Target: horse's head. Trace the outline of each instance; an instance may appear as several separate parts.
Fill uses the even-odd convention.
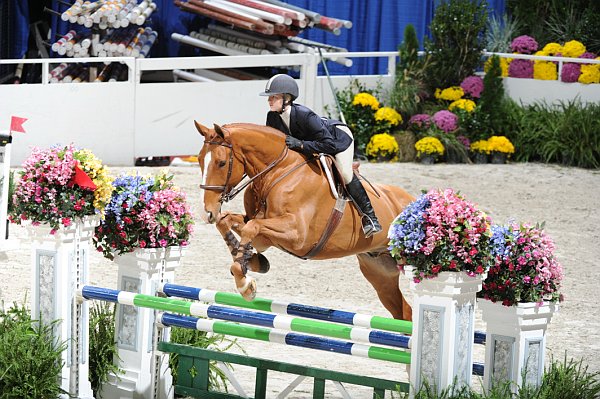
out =
[[[231,190],[244,178],[244,165],[235,157],[233,146],[230,140],[230,131],[215,124],[213,129],[210,129],[196,122],[194,122],[198,131],[204,138],[204,144],[200,151],[198,158],[202,175],[202,179],[201,188],[204,189],[204,209],[206,213],[204,219],[209,223],[215,223],[220,212],[222,203],[228,199],[227,197]]]

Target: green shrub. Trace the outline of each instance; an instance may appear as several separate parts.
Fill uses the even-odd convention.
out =
[[[587,168],[600,168],[600,104],[591,103],[583,104],[576,100],[565,102],[560,102],[556,107],[545,103],[537,103],[523,107],[521,111],[513,108],[514,114],[507,117],[509,125],[514,123],[513,132],[506,132],[516,148],[515,159],[519,161],[535,161]]]
[[[501,19],[492,15],[488,21],[486,37],[486,50],[490,52],[510,53],[512,51],[510,45],[513,39],[518,36],[516,33],[519,29],[520,24],[517,19],[509,17],[508,15],[504,14]]]
[[[415,399],[585,399],[595,399],[600,398],[600,372],[588,373],[588,368],[583,366],[581,361],[567,360],[566,355],[562,362],[552,360],[546,368],[540,387],[526,386],[518,389],[514,395],[511,391],[511,383],[507,382],[499,384],[486,393],[478,393],[470,387],[462,386],[456,382],[449,387],[439,392],[432,386],[425,382],[419,391],[415,395]],[[408,399],[408,394],[400,393],[400,398]]]
[[[64,392],[60,387],[59,383],[63,364],[61,354],[67,347],[66,342],[57,342],[53,337],[53,329],[58,325],[56,321],[45,325],[31,319],[29,311],[24,305],[19,305],[15,303],[12,308],[4,311],[4,303],[0,308],[0,366],[0,399],[21,399],[25,398],[48,399],[54,399]]]
[[[581,399],[600,398],[600,372],[588,373],[588,367],[583,365],[582,361],[567,360],[566,353],[563,362],[558,362],[552,361],[545,371],[541,386],[538,391],[538,397],[546,399],[562,398],[577,399]]]
[[[178,327],[171,327],[171,333],[170,342],[185,345],[224,352],[233,347],[238,345],[236,340],[220,334],[212,334],[208,335],[206,332]],[[223,391],[227,392],[227,386],[226,384],[227,378],[223,372],[217,366],[215,361],[211,361],[209,367],[209,389]],[[171,370],[173,378],[173,382],[175,385],[178,377],[178,355],[171,353],[169,360],[169,366]],[[231,367],[228,363],[226,367]]]
[[[425,50],[431,53],[432,63],[427,69],[426,78],[429,89],[433,91],[437,88],[445,88],[460,84],[464,78],[473,74],[480,64],[482,51],[484,46],[484,36],[486,31],[487,15],[487,5],[485,0],[445,0],[437,7],[432,21],[429,27],[431,32],[431,40],[426,41]]]
[[[422,57],[418,57],[419,45],[415,30],[412,24],[408,24],[405,29],[404,34],[404,39],[398,50],[399,56],[399,61],[397,67],[393,86],[389,94],[389,106],[397,110],[402,116],[404,121],[407,122],[411,116],[422,111],[424,98],[426,97],[426,87],[424,81],[425,71],[431,63],[431,58],[428,54]]]
[[[114,336],[115,336],[115,304],[107,302],[94,301],[90,303],[89,344],[89,376],[93,392],[95,397],[101,396],[101,388],[102,384],[108,381],[109,375],[113,374],[117,376],[123,372],[118,366],[114,364],[114,357],[118,358],[118,351]]]

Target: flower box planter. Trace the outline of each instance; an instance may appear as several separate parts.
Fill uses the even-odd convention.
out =
[[[507,160],[507,155],[503,153],[497,152],[493,152],[491,155],[491,163],[494,164],[505,164]]]
[[[487,391],[496,383],[502,383],[506,381],[513,381],[512,389],[515,394],[520,386],[525,385],[540,386],[544,367],[546,340],[546,329],[553,315],[558,309],[558,304],[544,302],[540,305],[536,303],[521,303],[507,307],[498,302],[494,303],[484,299],[478,299],[477,304],[482,311],[483,321],[487,323],[486,334],[486,355],[484,375],[484,386]],[[525,372],[525,380],[522,379]]]
[[[455,381],[460,385],[469,385],[471,381],[472,367],[472,350],[474,335],[474,313],[476,293],[481,289],[485,274],[471,277],[465,272],[440,272],[437,277],[424,279],[417,283],[413,282],[413,266],[404,266],[404,273],[410,280],[410,287],[414,294],[413,301],[413,335],[411,341],[411,360],[410,375],[411,387],[418,390],[425,381],[440,391],[452,385]]]
[[[152,370],[155,366],[155,359],[153,355],[153,339],[157,331],[154,327],[155,316],[157,311],[150,309],[117,304],[115,335],[118,349],[118,357],[114,361],[127,365],[124,375],[117,376],[110,376],[108,382],[103,385],[102,392],[105,397],[132,398],[149,398],[153,389]],[[118,289],[145,295],[155,295],[161,284],[175,281],[175,271],[179,266],[186,250],[181,247],[166,247],[168,248],[137,249],[132,252],[115,256],[114,261],[118,268]],[[168,356],[162,355],[158,360],[159,364],[160,388],[157,398],[165,399],[173,397],[171,372],[168,368]],[[162,341],[169,341],[170,328],[163,328]]]
[[[436,161],[436,157],[433,155],[429,154],[425,154],[420,156],[419,160],[421,164],[425,164],[430,165],[435,163]]]
[[[89,343],[87,332],[89,328],[89,308],[86,302],[77,305],[77,312],[81,312],[81,317],[73,317],[73,303],[77,289],[86,284],[88,280],[90,241],[99,219],[95,215],[81,219],[77,219],[68,227],[63,227],[51,234],[51,226],[44,224],[34,226],[30,223],[25,223],[31,245],[31,268],[32,272],[31,287],[31,317],[38,318],[44,323],[49,323],[55,320],[61,320],[54,331],[54,335],[58,342],[67,341],[68,347],[62,354],[62,360],[66,366],[62,368],[61,387],[65,392],[76,394],[78,398],[94,398],[89,379],[89,365],[88,354]],[[75,368],[72,361],[73,351],[77,351],[79,360]],[[78,345],[74,345],[74,333],[81,338]]]
[[[482,152],[474,152],[471,157],[474,164],[485,164],[489,163],[489,155]]]

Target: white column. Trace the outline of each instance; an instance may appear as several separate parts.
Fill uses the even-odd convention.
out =
[[[111,376],[108,382],[103,385],[102,392],[103,396],[109,398],[173,398],[172,378],[168,365],[168,356],[160,355],[157,360],[153,354],[153,329],[156,311],[145,308],[140,308],[130,305],[117,305],[115,336],[118,348],[119,365],[126,373],[117,377]],[[118,284],[117,289],[147,295],[154,295],[162,282],[174,282],[175,274],[175,269],[179,266],[183,251],[181,247],[169,247],[165,249],[138,249],[133,252],[117,256],[114,260],[118,267]],[[157,361],[160,371],[158,385],[158,390],[155,397],[152,376]],[[168,341],[170,329],[164,328],[161,340]]]
[[[60,320],[54,332],[55,338],[60,342],[66,341],[68,346],[62,355],[63,367],[61,377],[61,388],[79,398],[94,398],[89,379],[89,312],[87,303],[80,304],[80,318],[74,317],[72,312],[77,286],[87,284],[89,278],[88,273],[90,241],[98,221],[97,217],[89,217],[82,221],[75,220],[71,226],[59,229],[54,235],[50,235],[49,225],[27,226],[31,243],[32,278],[31,283],[31,310],[33,319],[38,319],[45,323]],[[78,329],[79,343],[77,347],[75,338],[72,333],[73,323],[79,324]],[[71,355],[73,350],[79,352],[79,361],[73,365]],[[78,245],[80,254],[75,251]],[[79,230],[79,239],[75,236]],[[68,398],[68,394],[60,397]]]
[[[11,154],[12,138],[1,133],[0,134],[0,253],[10,250],[18,248],[18,243],[16,240],[7,238],[8,223],[7,222],[7,215],[8,205],[11,198],[9,198],[10,161]]]
[[[415,284],[412,279],[412,267],[405,267],[405,273],[411,279],[410,287],[414,294],[413,301],[413,335],[411,341],[411,361],[410,372],[411,396],[426,382],[439,391],[453,384],[455,377],[459,385],[470,385],[472,370],[472,351],[474,336],[474,309],[477,292],[481,289],[483,276],[469,277],[465,272],[441,272],[437,278],[425,279]]]
[[[522,303],[508,307],[482,299],[478,299],[478,306],[482,311],[482,320],[487,323],[486,332],[486,349],[484,379],[484,388],[488,391],[495,382],[512,381],[513,392],[517,391],[518,387],[523,385],[540,386],[544,368],[546,340],[546,330],[554,312],[558,310],[558,304],[545,302],[540,306],[535,303]],[[527,372],[524,381],[523,372]]]

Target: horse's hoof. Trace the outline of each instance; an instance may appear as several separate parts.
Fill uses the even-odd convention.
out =
[[[246,301],[251,301],[255,299],[257,290],[257,284],[255,280],[251,277],[246,277],[247,281],[247,282],[244,286],[240,288],[238,286],[238,291]]]
[[[262,274],[267,273],[270,269],[270,263],[266,257],[262,254],[261,253],[257,253],[252,255],[252,257],[250,261],[250,269],[254,272],[260,273]]]

